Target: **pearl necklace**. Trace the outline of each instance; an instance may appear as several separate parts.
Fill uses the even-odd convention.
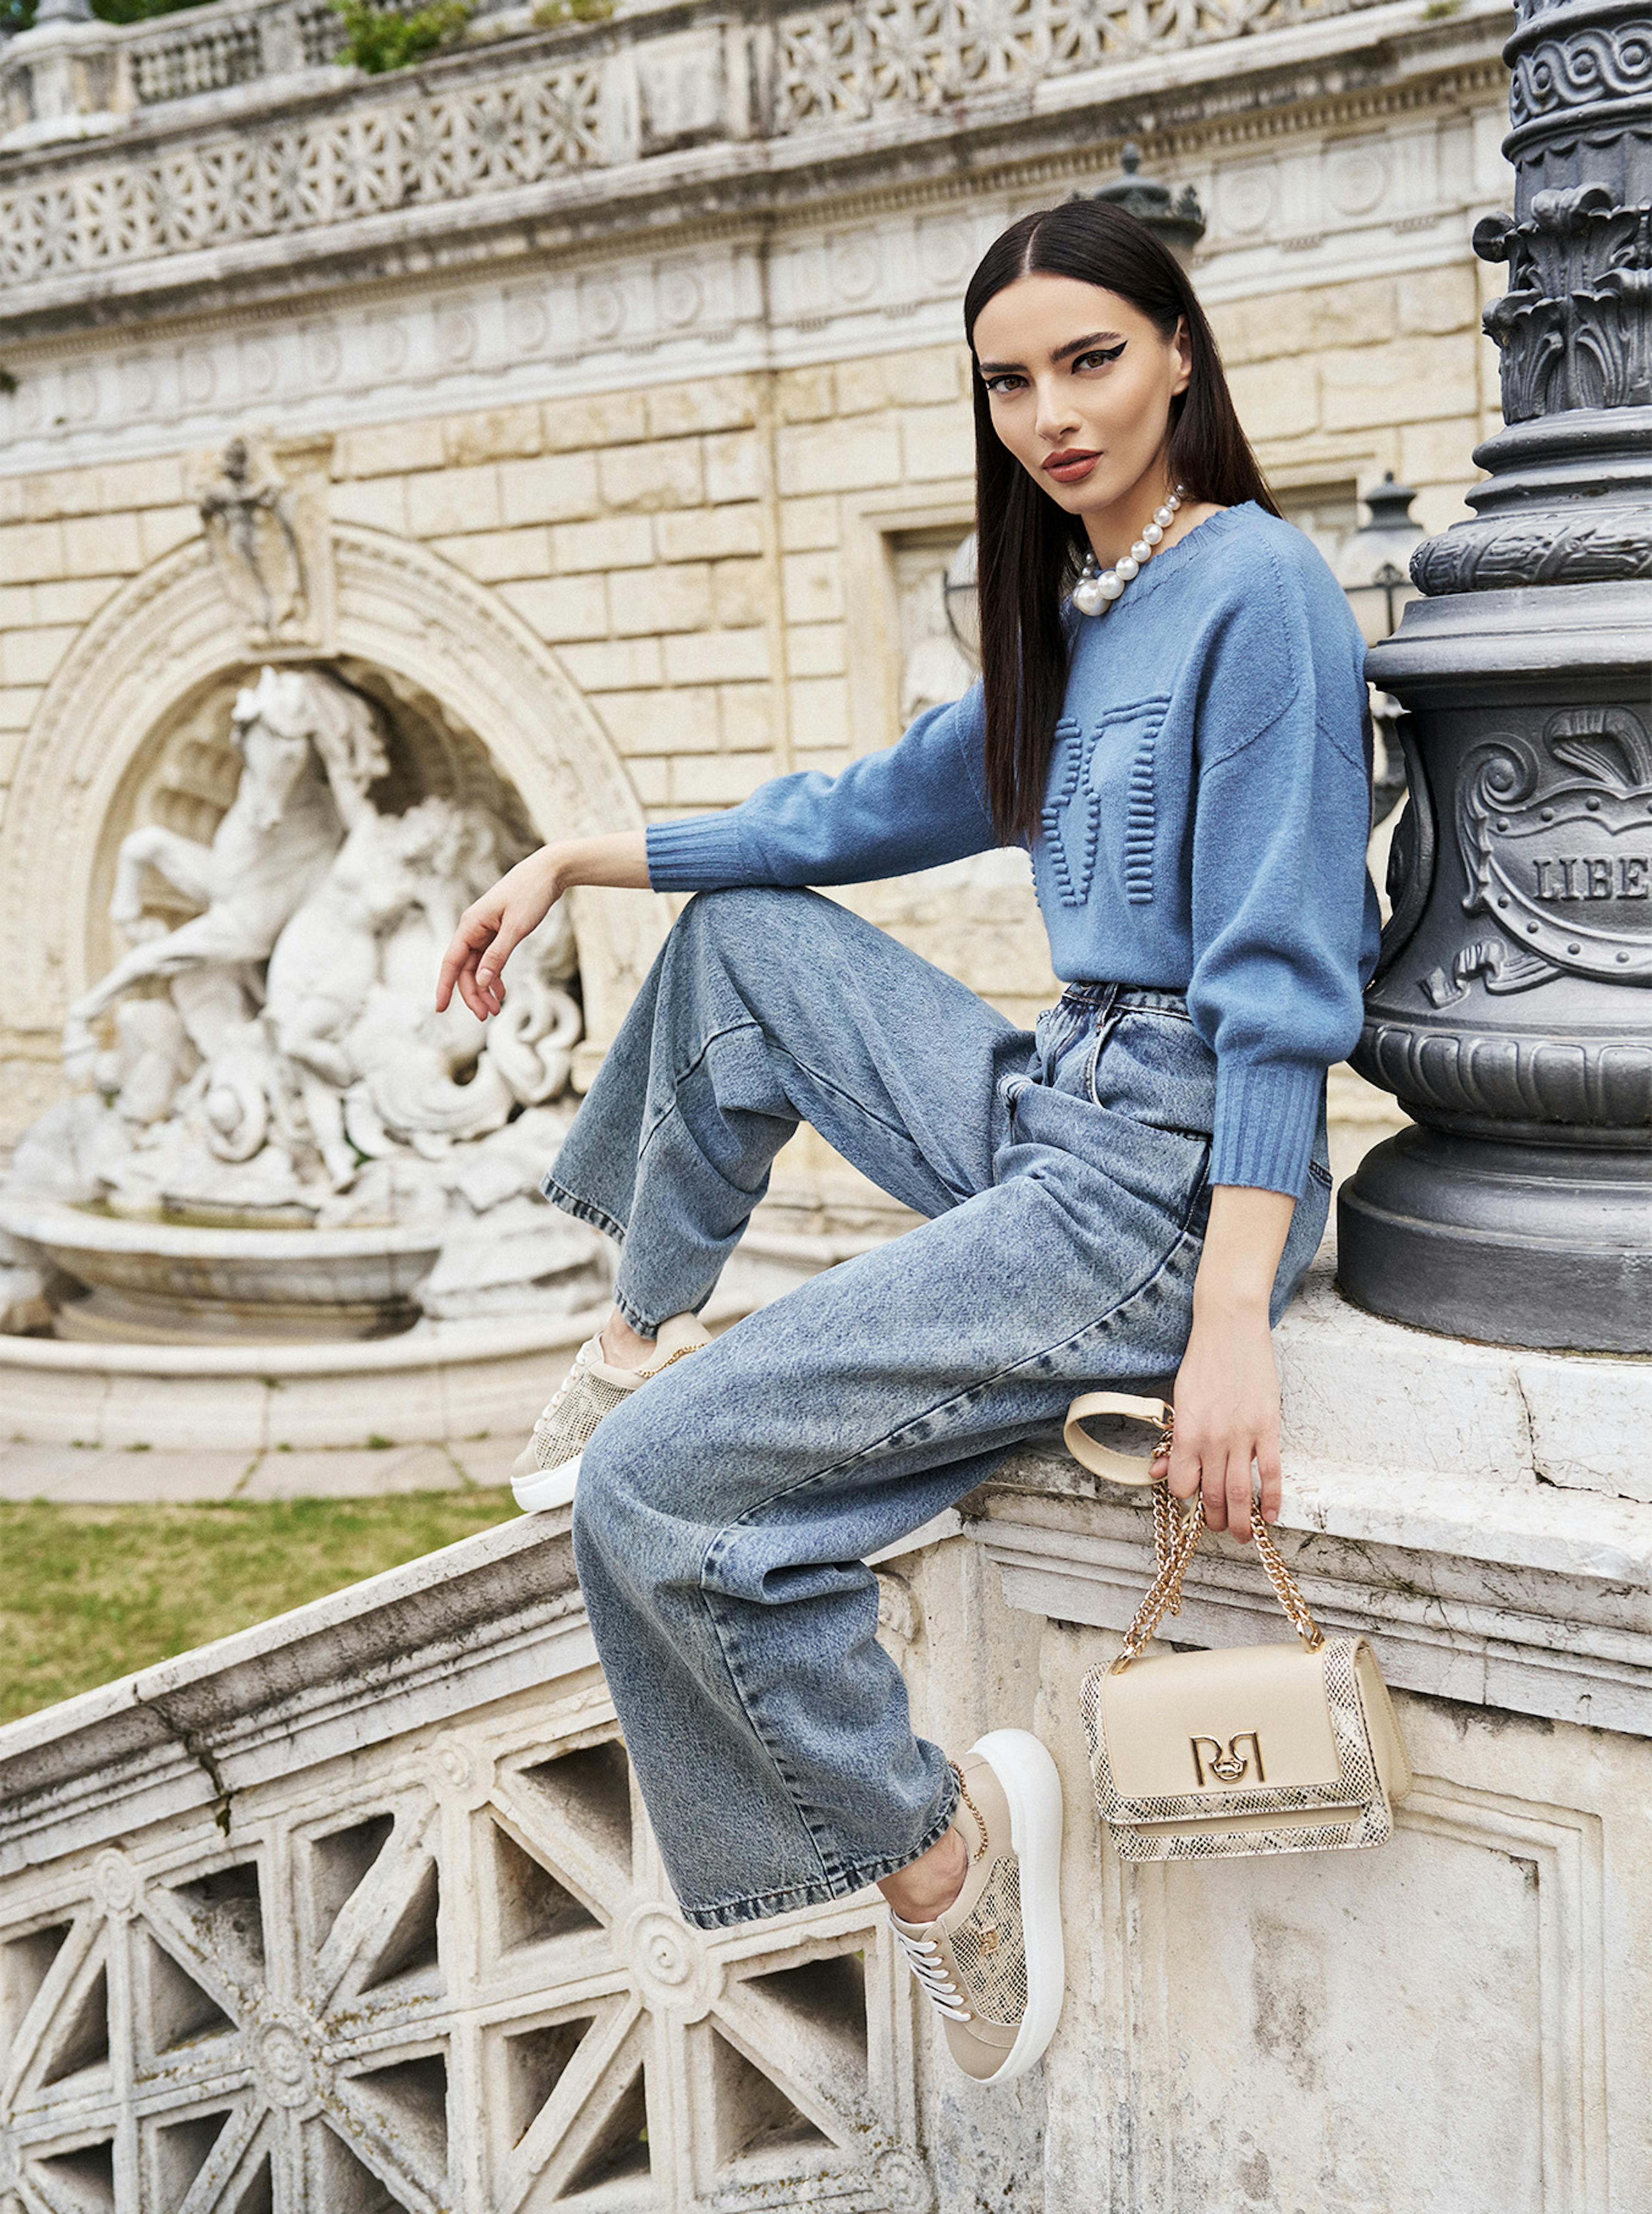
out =
[[[1073,602],[1086,616],[1100,616],[1120,595],[1153,554],[1182,503],[1185,488],[1178,485],[1154,512],[1152,520],[1117,566],[1103,572],[1092,550],[1088,554],[1072,593]]]

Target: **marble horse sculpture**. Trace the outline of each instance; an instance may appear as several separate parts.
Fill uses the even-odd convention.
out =
[[[454,1147],[482,1140],[566,1091],[581,1025],[572,930],[561,910],[520,951],[507,1015],[485,1030],[459,1002],[437,1015],[432,990],[441,953],[465,907],[517,857],[511,832],[489,806],[432,794],[398,815],[380,810],[373,794],[391,766],[378,708],[324,670],[267,668],[235,701],[231,731],[242,763],[235,796],[209,845],[155,825],[135,829],[120,844],[110,913],[132,947],[70,1011],[64,1034],[65,1066],[112,1104],[98,1136],[97,1174],[113,1205],[141,1204],[150,1193],[176,1204],[315,1204],[352,1190],[368,1163],[437,1162]],[[174,928],[144,911],[151,869],[202,911]],[[113,1013],[114,1045],[100,1034]]]
[[[118,1000],[150,979],[174,979],[193,970],[266,962],[282,930],[329,866],[342,840],[344,811],[364,804],[366,790],[388,770],[382,737],[368,704],[344,687],[310,671],[265,668],[257,683],[236,696],[231,731],[243,764],[234,798],[208,847],[156,824],[140,828],[121,841],[110,913],[132,949],[70,1009],[64,1029],[64,1061],[71,1073],[88,1073],[99,1049],[92,1025]],[[144,913],[144,872],[152,868],[204,911],[173,929]]]

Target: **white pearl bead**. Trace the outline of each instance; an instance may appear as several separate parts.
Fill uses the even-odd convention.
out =
[[[1099,590],[1104,597],[1110,602],[1117,598],[1124,589],[1124,582],[1117,572],[1111,572],[1103,576],[1100,581]]]
[[[1086,577],[1081,578],[1074,587],[1072,596],[1074,605],[1086,615],[1094,615],[1099,613],[1104,603],[1100,579]]]
[[[1134,558],[1128,556],[1119,561],[1114,572],[1117,578],[1127,583],[1134,578],[1139,572],[1139,562]]]
[[[1174,508],[1172,505],[1168,504],[1155,510],[1153,516],[1153,522],[1162,527],[1167,527],[1173,518]]]
[[[1141,535],[1142,541],[1150,547],[1157,546],[1164,535],[1164,528],[1155,522],[1145,527]]]
[[[1130,558],[1139,565],[1150,558],[1152,548],[1144,540],[1139,540],[1133,543],[1129,550]]]

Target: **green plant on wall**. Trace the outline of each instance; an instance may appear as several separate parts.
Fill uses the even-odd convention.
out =
[[[345,27],[346,39],[338,58],[370,74],[384,73],[413,64],[459,38],[474,13],[474,0],[428,0],[426,4],[405,11],[375,4],[373,0],[330,0]]]
[[[537,0],[532,9],[532,21],[543,28],[566,22],[585,22],[606,21],[615,14],[616,0]]]

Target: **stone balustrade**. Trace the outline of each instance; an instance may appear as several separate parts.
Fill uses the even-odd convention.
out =
[[[878,122],[954,126],[967,115],[1029,108],[1053,83],[1080,96],[1090,73],[1135,59],[1277,31],[1371,4],[1365,0],[855,0],[790,11],[733,13],[721,3],[642,9],[609,23],[536,28],[523,10],[489,17],[463,48],[389,77],[365,78],[337,64],[340,26],[321,0],[217,4],[132,26],[54,25],[20,35],[0,50],[0,280],[14,287],[264,238],[357,226],[413,211],[511,195],[589,170],[615,170],[665,155],[762,141],[812,140],[836,128]]]
[[[972,2085],[945,2064],[873,1893],[704,1936],[679,1917],[615,1729],[574,1578],[566,1512],[526,1518],[0,1729],[0,2205],[158,2214],[520,2214],[552,2205],[572,2214],[1012,2214],[1312,2206],[1340,2214],[1404,2206],[1474,2214],[1639,2214],[1652,2193],[1644,1994],[1652,1939],[1643,1870],[1652,1843],[1652,1517],[1642,1450],[1652,1393],[1646,1364],[1456,1344],[1349,1312],[1323,1268],[1279,1331],[1287,1484],[1279,1539],[1324,1626],[1370,1636],[1394,1692],[1417,1779],[1382,1850],[1129,1868],[1098,1833],[1079,1712],[1085,1671],[1111,1657],[1152,1573],[1144,1501],[1047,1452],[1015,1455],[979,1491],[878,1561],[880,1637],[902,1666],[919,1728],[951,1748],[1004,1723],[1038,1728],[1064,1776],[1068,2003],[1043,2070],[1009,2093]],[[1274,1641],[1287,1634],[1253,1556],[1210,1540],[1169,1634],[1196,1646]]]

